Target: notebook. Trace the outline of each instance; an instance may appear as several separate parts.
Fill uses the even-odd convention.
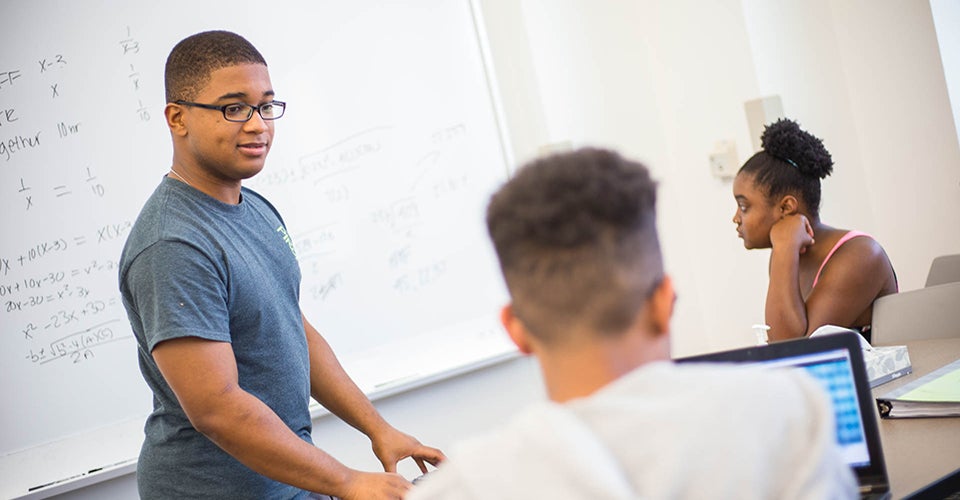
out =
[[[882,451],[876,413],[876,407],[870,388],[858,336],[854,333],[836,333],[720,352],[710,353],[675,359],[676,362],[721,362],[760,363],[772,367],[795,367],[804,369],[824,386],[831,397],[835,412],[837,432],[837,444],[844,458],[853,470],[859,483],[862,498],[890,498],[889,483]]]

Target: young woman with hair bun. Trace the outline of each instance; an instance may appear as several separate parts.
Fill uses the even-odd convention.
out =
[[[781,119],[766,127],[761,139],[762,148],[741,167],[734,181],[733,193],[738,206],[733,220],[746,249],[770,248],[769,283],[765,308],[765,321],[769,327],[768,336],[771,341],[802,337],[827,324],[859,330],[869,341],[873,302],[878,298],[898,291],[897,279],[892,264],[880,244],[867,233],[831,227],[820,219],[821,180],[833,172],[833,160],[820,139],[803,130],[793,120]]]

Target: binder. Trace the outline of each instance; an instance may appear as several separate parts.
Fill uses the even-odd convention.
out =
[[[882,418],[950,417],[960,417],[960,358],[934,371],[885,394],[876,398],[879,413]]]

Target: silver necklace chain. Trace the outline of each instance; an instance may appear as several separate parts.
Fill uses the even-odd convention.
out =
[[[180,174],[172,167],[171,166],[170,171],[170,172],[189,186],[195,189],[196,189],[196,187],[192,185],[189,181]]]

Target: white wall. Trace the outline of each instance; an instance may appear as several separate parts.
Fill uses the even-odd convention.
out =
[[[522,4],[550,142],[611,145],[648,162],[661,182],[660,223],[668,270],[676,277],[680,298],[674,324],[674,350],[678,355],[751,343],[750,324],[763,321],[767,251],[744,252],[733,231],[731,186],[708,175],[707,157],[715,140],[735,140],[741,162],[752,154],[743,105],[746,100],[769,95],[781,95],[785,112],[824,140],[836,159],[835,174],[824,182],[823,220],[831,225],[872,231],[890,253],[903,289],[921,287],[930,262],[935,255],[960,251],[960,193],[957,186],[960,156],[928,3],[807,0],[749,0],[596,2],[585,0],[527,0]]]
[[[951,103],[952,111],[957,130],[958,140],[960,140],[960,28],[960,2],[953,0],[929,0],[940,49],[940,54]]]
[[[895,2],[807,0],[780,1],[744,0],[762,92],[782,95],[785,111],[822,138],[835,159],[835,174],[824,181],[822,219],[830,225],[871,231],[883,244],[896,268],[902,290],[922,287],[931,261],[936,255],[960,252],[960,152],[929,4],[925,2]]]
[[[763,321],[762,301],[746,298],[763,296],[766,256],[761,253],[744,253],[731,221],[734,205],[729,181],[721,181],[709,175],[708,156],[716,140],[735,140],[742,161],[750,151],[743,102],[759,94],[743,15],[739,0],[599,2],[584,0],[532,0],[522,3],[550,141],[611,146],[646,162],[660,182],[659,220],[667,269],[675,279],[679,297],[674,325],[674,352],[682,354],[749,343],[753,337],[749,325]]]
[[[674,353],[685,354],[752,343],[750,325],[763,319],[767,253],[745,251],[734,233],[731,183],[710,177],[707,158],[716,140],[735,140],[741,163],[752,153],[743,104],[750,99],[773,94],[781,95],[786,113],[823,139],[836,160],[836,173],[824,182],[823,220],[833,225],[868,230],[879,238],[895,263],[903,290],[921,286],[933,255],[960,252],[960,154],[930,8],[926,2],[797,0],[678,0],[670,2],[647,0],[481,0],[516,160],[533,158],[544,145],[568,141],[573,145],[595,144],[615,147],[648,163],[661,183],[659,213],[667,270],[675,277],[680,295],[674,323]],[[446,448],[460,437],[495,426],[528,401],[543,398],[536,364],[522,358],[377,402],[377,406],[392,423],[431,444]],[[350,466],[377,468],[364,438],[331,417],[316,421],[314,441]],[[125,499],[137,496],[132,475],[66,494],[70,498]],[[409,465],[400,471],[414,475]]]

